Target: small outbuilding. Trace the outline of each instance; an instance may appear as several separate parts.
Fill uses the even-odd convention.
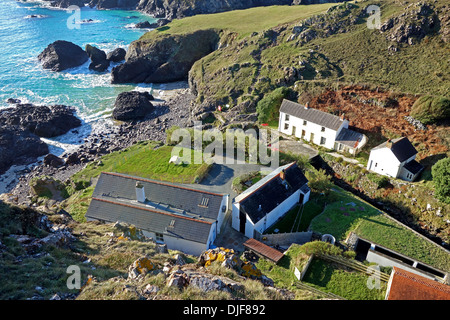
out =
[[[262,233],[286,214],[291,209],[298,204],[304,204],[309,200],[310,192],[308,185],[308,181],[299,167],[294,161],[293,163],[280,167],[275,170],[236,197],[232,205],[232,227],[249,238],[255,238],[255,233]]]
[[[368,162],[367,169],[376,173],[395,178],[399,178],[406,181],[414,181],[423,170],[423,166],[415,160],[417,153],[417,151],[407,137],[402,137],[395,139],[390,139],[374,148],[371,150]]]

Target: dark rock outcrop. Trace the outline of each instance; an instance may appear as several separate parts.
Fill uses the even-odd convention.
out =
[[[160,83],[187,80],[189,71],[194,63],[216,49],[219,37],[215,30],[200,30],[192,33],[181,35],[156,36],[150,39],[141,39],[133,42],[128,50],[125,64],[117,66],[112,70],[112,83]]]
[[[42,65],[44,69],[50,69],[53,71],[61,71],[67,69],[76,67],[81,65],[85,63],[89,58],[87,54],[83,49],[76,45],[68,41],[58,40],[48,46],[44,51],[39,54],[38,58]]]
[[[85,50],[87,54],[91,60],[91,64],[89,65],[89,69],[92,70],[96,71],[101,72],[105,71],[109,66],[110,62],[107,58],[107,56],[105,52],[104,51],[97,48],[88,44],[85,49]]]
[[[0,123],[12,126],[19,126],[38,136],[48,138],[58,136],[67,133],[68,131],[81,125],[81,120],[74,115],[75,110],[70,107],[62,105],[48,106],[37,106],[30,104],[18,104],[14,107],[5,109],[0,112]]]
[[[126,50],[122,48],[118,48],[108,53],[106,57],[106,59],[110,61],[111,62],[120,62],[124,60],[125,60],[126,52]]]
[[[135,120],[143,118],[148,114],[153,111],[153,104],[149,101],[153,100],[153,96],[146,92],[131,91],[129,92],[124,92],[120,93],[116,99],[114,108],[112,116],[116,120],[127,121],[131,120]]]
[[[380,26],[380,31],[385,34],[387,39],[399,43],[405,43],[412,45],[424,38],[425,36],[434,32],[439,23],[438,16],[431,5],[424,3],[413,3],[406,7],[404,13],[389,19]]]
[[[64,160],[53,154],[48,154],[44,157],[44,159],[43,161],[45,165],[48,165],[56,168],[59,167],[63,166],[65,164]]]
[[[2,174],[9,169],[11,165],[23,165],[32,163],[39,157],[44,155],[49,152],[48,146],[35,135],[27,130],[19,126],[12,126],[0,125],[0,174]]]

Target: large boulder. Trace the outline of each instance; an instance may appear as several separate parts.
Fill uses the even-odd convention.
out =
[[[102,50],[101,50],[94,46],[87,44],[85,50],[87,54],[91,60],[89,67],[90,70],[101,72],[105,71],[109,66],[110,62],[107,58],[107,57],[106,53]]]
[[[154,98],[147,92],[129,91],[131,92],[124,92],[120,93],[116,99],[114,108],[112,116],[115,120],[125,121],[141,119],[145,117],[148,114],[153,111],[153,106],[150,101]]]
[[[72,129],[81,126],[81,120],[75,116],[75,110],[72,108],[64,105],[44,106],[38,106],[31,104],[18,104],[14,107],[8,108],[0,111],[0,122],[9,125],[15,125],[20,126],[37,135],[38,136],[48,138],[55,137],[66,133]]]
[[[148,33],[140,39],[132,43],[128,49],[125,63],[115,67],[112,71],[112,83],[163,83],[183,80],[187,80],[189,71],[195,62],[207,55],[215,50],[219,41],[219,36],[215,30],[200,30],[182,35],[174,35],[154,34]]]
[[[9,169],[11,165],[20,165],[29,164],[35,161],[39,157],[43,156],[49,152],[48,146],[35,135],[20,126],[9,126],[0,124],[0,174],[2,174]]]
[[[122,48],[117,48],[111,52],[108,53],[106,58],[111,62],[120,62],[124,60],[125,60],[126,52],[126,50]]]
[[[86,52],[80,47],[68,41],[59,40],[47,46],[45,50],[39,54],[38,58],[42,65],[44,69],[49,69],[53,71],[60,71],[79,66],[85,63],[89,58]]]

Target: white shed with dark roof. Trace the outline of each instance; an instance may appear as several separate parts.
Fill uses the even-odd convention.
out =
[[[169,249],[178,250],[189,254],[198,255],[211,247],[219,232],[226,213],[228,209],[228,195],[211,192],[196,188],[114,173],[101,173],[93,194],[91,203],[86,214],[87,220],[97,220],[112,223],[119,221],[131,224],[142,230],[145,235],[160,243],[165,243]]]
[[[269,228],[282,217],[291,209],[298,204],[305,204],[309,199],[310,193],[310,189],[307,185],[308,181],[301,170],[295,162],[290,164],[280,167],[272,172],[236,197],[232,205],[232,226],[235,230],[239,231],[249,238],[255,238],[255,232],[262,233]]]
[[[364,134],[348,129],[349,121],[342,116],[338,116],[309,107],[308,104],[303,105],[284,99],[280,108],[279,125],[278,130],[282,133],[300,138],[326,148],[342,152],[348,152],[355,155],[367,142],[367,138]]]
[[[417,153],[417,151],[411,143],[406,137],[403,137],[395,139],[389,140],[379,145],[371,150],[368,162],[367,169],[376,173],[395,178],[399,178],[408,181],[414,181],[424,168],[422,165],[415,160]]]

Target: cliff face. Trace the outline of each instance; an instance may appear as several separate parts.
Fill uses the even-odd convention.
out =
[[[187,79],[189,71],[194,63],[198,60],[215,50],[219,39],[218,33],[214,30],[199,30],[194,32],[183,35],[156,35],[150,39],[141,39],[133,42],[129,48],[126,57],[126,62],[116,67],[112,71],[112,83],[137,83],[141,82],[152,83],[159,83],[183,80]]]

